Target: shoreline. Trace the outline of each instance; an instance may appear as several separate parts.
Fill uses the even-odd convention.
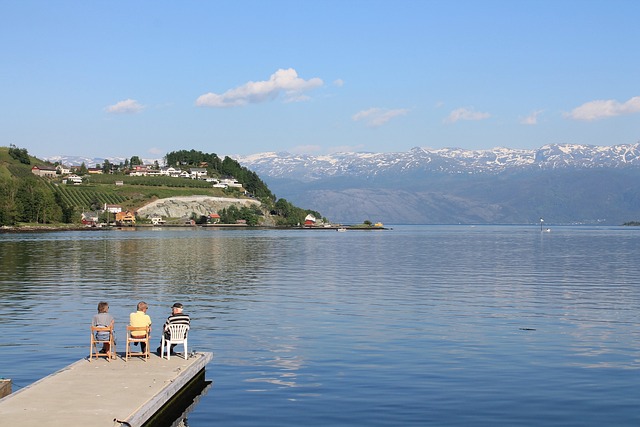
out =
[[[47,225],[37,226],[33,225],[23,226],[0,226],[0,233],[58,232],[61,231],[106,231],[128,229],[126,230],[139,228],[143,229],[182,228],[223,228],[228,229],[232,228],[251,229],[295,230],[328,230],[335,231],[339,229],[362,231],[385,230],[390,230],[390,228],[384,227],[335,226],[327,227],[306,227],[302,226],[298,227],[276,226],[249,226],[245,224],[199,224],[195,225],[185,224],[166,224],[162,225],[140,224],[141,225],[129,226],[112,225],[104,227],[93,227],[73,225],[65,226],[57,226]]]

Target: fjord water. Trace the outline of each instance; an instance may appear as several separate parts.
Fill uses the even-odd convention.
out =
[[[89,349],[89,323],[99,301],[108,300],[121,339],[129,315],[138,300],[146,300],[157,332],[175,301],[183,302],[192,318],[191,348],[215,353],[205,375],[214,383],[188,416],[188,426],[361,426],[456,426],[479,425],[504,426],[640,426],[640,262],[640,229],[628,227],[553,227],[549,234],[534,226],[396,226],[387,231],[279,230],[159,229],[0,234],[0,377],[11,378],[17,390],[86,356]]]

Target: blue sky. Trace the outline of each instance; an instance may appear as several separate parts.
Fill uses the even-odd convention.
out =
[[[268,151],[319,154],[341,151],[394,152],[414,147],[484,149],[496,147],[535,148],[554,142],[600,145],[631,144],[640,141],[640,24],[640,2],[633,0],[523,1],[344,1],[66,1],[0,0],[0,146],[16,145],[41,158],[57,155],[157,158],[172,150],[193,149],[225,155],[245,155]]]

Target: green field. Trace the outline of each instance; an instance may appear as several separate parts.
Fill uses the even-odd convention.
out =
[[[180,196],[202,195],[220,197],[234,197],[234,194],[226,193],[223,189],[212,188],[210,183],[204,188],[198,185],[203,182],[177,178],[166,178],[177,182],[178,186],[156,185],[140,185],[130,178],[144,178],[152,182],[157,178],[133,177],[125,177],[129,179],[110,176],[113,182],[100,184],[96,183],[76,185],[70,184],[65,184],[55,181],[48,181],[47,185],[54,193],[58,194],[61,200],[65,205],[73,207],[77,210],[82,211],[90,210],[93,205],[117,204],[126,210],[135,210],[156,199]],[[109,182],[104,179],[96,180],[91,177],[91,181]],[[124,181],[122,185],[116,185],[115,181]],[[193,186],[183,185],[193,183]],[[159,181],[163,179],[158,177]]]

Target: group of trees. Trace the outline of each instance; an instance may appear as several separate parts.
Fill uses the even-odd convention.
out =
[[[297,226],[303,224],[308,213],[318,218],[322,217],[317,211],[307,210],[297,207],[285,199],[278,199],[271,211],[271,214],[277,216],[277,225],[284,226]]]
[[[12,144],[9,149],[8,153],[13,159],[17,160],[21,163],[28,165],[30,164],[30,158],[26,149],[21,149]]]
[[[70,223],[79,218],[79,215],[74,215],[74,209],[62,203],[58,195],[51,190],[43,179],[35,177],[17,180],[4,178],[0,179],[0,225],[12,225],[18,222],[37,223],[44,223],[59,222]]]
[[[132,168],[138,165],[142,165],[144,164],[142,160],[139,156],[133,156],[129,159],[125,159],[124,161],[117,164],[113,163],[109,160],[105,159],[102,164],[97,164],[94,166],[98,169],[101,169],[103,173],[107,174],[118,173],[125,173]],[[83,162],[78,171],[78,174],[83,175],[87,173],[87,168],[84,162]],[[155,161],[154,168],[159,169],[160,167],[157,161]]]
[[[235,160],[227,156],[222,160],[214,153],[204,153],[193,149],[191,150],[181,150],[168,153],[164,158],[166,166],[171,166],[179,168],[184,167],[202,167],[206,168],[209,175],[213,177],[233,177],[243,184],[244,188],[264,203],[268,204],[272,204],[276,199],[275,195],[271,192],[265,183],[260,179],[256,173],[242,166]]]
[[[242,220],[246,221],[246,224],[250,226],[255,226],[259,224],[259,221],[263,214],[259,207],[255,206],[243,206],[239,208],[235,205],[232,205],[227,208],[223,209],[219,212],[220,218],[220,222],[226,224],[232,224],[237,223],[238,220]]]

